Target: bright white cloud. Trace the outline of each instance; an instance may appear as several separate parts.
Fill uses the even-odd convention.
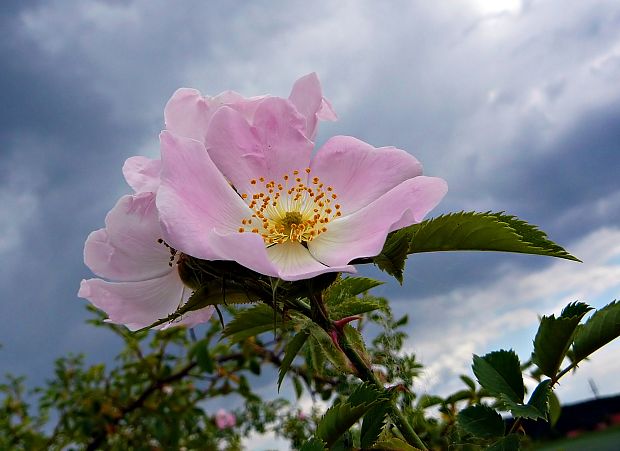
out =
[[[470,372],[471,356],[474,352],[480,355],[496,349],[514,347],[524,360],[530,356],[522,353],[531,352],[531,344],[538,322],[538,315],[557,313],[569,302],[579,300],[599,307],[613,300],[620,291],[620,229],[605,228],[592,233],[570,247],[585,263],[579,264],[558,260],[548,267],[537,272],[504,268],[496,282],[489,285],[464,289],[456,288],[442,297],[435,296],[422,299],[398,300],[398,308],[407,305],[414,320],[413,331],[407,349],[415,353],[425,365],[426,371],[419,388],[434,392],[449,393],[461,386],[456,375]],[[597,354],[588,366],[590,377],[605,379],[605,393],[620,392],[620,384],[606,376],[612,362],[607,351],[603,351],[600,363]],[[574,380],[567,376],[562,385],[562,393],[568,400],[588,396],[581,388],[573,387]],[[620,363],[613,363],[613,368],[620,368]]]

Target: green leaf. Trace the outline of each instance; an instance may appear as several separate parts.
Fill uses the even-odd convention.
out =
[[[206,341],[201,340],[194,345],[190,352],[190,358],[195,355],[197,363],[200,368],[207,373],[211,374],[215,369],[215,365],[213,360],[208,350]]]
[[[554,315],[542,317],[534,342],[534,351],[532,355],[532,362],[536,364],[545,375],[553,379],[555,378],[570,346],[572,342],[577,326],[587,311],[592,308],[582,303],[572,303],[566,307],[557,319]]]
[[[460,390],[452,394],[445,399],[446,404],[453,404],[459,401],[470,399],[472,396],[472,391],[470,390]]]
[[[560,317],[563,318],[569,318],[578,317],[582,318],[585,314],[594,309],[587,304],[582,302],[572,302],[567,305],[562,311]]]
[[[326,450],[325,445],[325,443],[321,440],[317,438],[312,438],[304,444],[300,449],[300,451],[322,451]]]
[[[338,280],[328,289],[325,295],[325,303],[331,306],[350,300],[352,298],[373,288],[383,284],[383,282],[364,277],[347,277]]]
[[[560,246],[549,240],[545,233],[541,231],[536,227],[511,215],[507,215],[502,212],[461,212],[441,216],[407,227],[411,234],[409,253],[464,250],[497,251],[544,255],[579,261]]]
[[[493,438],[503,436],[505,431],[505,424],[500,414],[489,406],[483,405],[475,405],[466,408],[460,411],[457,417],[460,425],[465,431],[477,437],[486,438]]]
[[[324,415],[317,426],[316,431],[316,437],[324,441],[328,447],[335,443],[341,435],[348,431],[350,427],[354,424],[371,408],[375,405],[377,401],[366,404],[361,404],[354,406],[346,402],[337,404],[329,408]]]
[[[549,397],[551,393],[550,387],[552,382],[549,378],[539,383],[532,394],[527,404],[535,407],[542,414],[544,419],[547,420],[549,415]]]
[[[349,324],[348,324],[343,327],[343,332],[347,340],[350,345],[365,363],[369,366],[372,364],[370,356],[368,353],[364,340],[360,332]]]
[[[379,401],[384,401],[388,399],[388,395],[383,391],[378,390],[376,387],[367,383],[364,383],[357,386],[349,396],[346,402],[354,406],[362,405],[375,403]]]
[[[487,448],[487,451],[518,451],[520,448],[520,437],[516,434],[511,434],[497,441]]]
[[[301,397],[303,393],[303,386],[300,378],[299,377],[295,377],[294,376],[293,381],[296,397],[297,399],[301,398]]]
[[[518,355],[513,351],[500,350],[487,354],[482,357],[474,355],[472,368],[480,385],[494,395],[498,395],[505,394],[510,399],[517,403],[522,403],[525,391]]]
[[[415,448],[399,438],[395,437],[390,438],[378,441],[374,446],[369,449],[375,450],[388,451],[422,451],[418,448]]]
[[[330,336],[321,328],[317,325],[313,323],[309,323],[308,329],[311,335],[308,342],[317,344],[318,349],[315,348],[315,354],[319,348],[321,352],[321,356],[325,357],[339,370],[346,373],[351,373],[350,363],[342,351],[336,347]],[[317,355],[313,356],[314,364],[318,366],[324,365],[324,360]],[[315,369],[319,369],[316,366]]]
[[[270,307],[265,304],[259,304],[253,307],[239,311],[235,316],[235,318],[227,324],[222,333],[223,337],[227,337],[233,342],[241,341],[245,339],[274,329],[274,319],[276,327],[282,327],[282,320],[277,314],[274,318],[274,312]]]
[[[533,405],[518,403],[514,401],[504,394],[499,395],[500,402],[505,406],[505,408],[511,412],[514,417],[519,417],[531,419],[540,419],[538,418],[546,419],[546,415]]]
[[[574,338],[573,348],[574,354],[574,362],[579,362],[590,355],[603,346],[620,336],[620,302],[615,301],[595,312],[577,331]]]
[[[556,394],[550,389],[549,402],[549,422],[551,427],[554,427],[559,419],[561,414],[561,405],[559,400]]]
[[[419,409],[425,409],[433,406],[442,404],[444,401],[444,399],[438,396],[434,395],[431,395],[425,394],[421,396],[420,397],[418,401],[417,406]]]
[[[329,308],[329,311],[331,319],[336,320],[380,309],[384,306],[379,301],[372,299],[366,299],[352,298],[348,300]]]
[[[307,330],[302,330],[293,337],[286,345],[284,358],[282,360],[279,371],[278,384],[278,392],[282,382],[291,364],[298,353],[302,347],[305,343],[310,334]]]
[[[476,385],[474,381],[469,377],[465,375],[459,375],[460,379],[473,391],[477,390],[476,389]]]
[[[377,405],[370,409],[364,416],[360,433],[360,446],[363,448],[369,448],[377,441],[386,424],[386,421],[389,408],[389,404],[385,402]]]
[[[389,234],[383,247],[381,253],[373,258],[373,262],[383,271],[393,276],[402,284],[405,261],[410,248],[410,243],[412,234],[410,229],[404,228]]]

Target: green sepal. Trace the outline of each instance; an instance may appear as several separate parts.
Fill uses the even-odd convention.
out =
[[[482,404],[467,407],[459,412],[457,417],[459,425],[467,432],[476,437],[488,439],[503,436],[505,432],[505,424],[500,414],[491,407]]]
[[[489,353],[482,357],[474,355],[472,369],[480,385],[494,395],[498,396],[503,394],[516,403],[522,403],[525,391],[518,355],[513,351],[501,350]]]
[[[278,386],[278,391],[279,391],[281,384],[293,361],[300,350],[305,343],[310,334],[307,330],[302,330],[295,335],[287,344],[285,348],[285,353],[283,358],[279,369]]]
[[[165,318],[160,319],[148,326],[136,331],[138,332],[152,328],[167,323],[172,323],[187,313],[201,309],[210,306],[214,306],[224,304],[244,304],[258,302],[258,298],[252,298],[244,291],[228,289],[223,290],[221,283],[213,281],[203,285],[199,288],[188,298],[187,302]]]
[[[591,317],[582,325],[578,328],[574,338],[573,348],[573,361],[576,363],[584,359],[602,347],[620,336],[620,302],[614,301],[593,313]]]
[[[553,379],[555,378],[570,346],[572,342],[578,325],[582,318],[591,308],[587,304],[575,302],[570,304],[562,311],[561,315],[556,319],[554,315],[542,317],[540,323],[534,342],[534,351],[532,355],[532,362],[538,366],[545,375]]]

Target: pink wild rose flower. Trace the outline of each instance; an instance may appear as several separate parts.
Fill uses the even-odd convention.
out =
[[[222,430],[231,428],[236,425],[236,419],[235,415],[223,409],[219,409],[215,415],[215,422],[218,429]]]
[[[154,193],[147,192],[139,194],[123,196],[106,217],[106,227],[91,233],[86,242],[84,252],[85,263],[95,274],[111,281],[95,278],[82,281],[77,295],[87,299],[98,308],[107,313],[109,322],[126,325],[130,330],[136,330],[150,325],[174,312],[187,301],[192,292],[181,280],[178,263],[184,256],[167,245],[162,239],[162,233],[159,225]],[[174,325],[184,325],[190,327],[208,320],[212,315],[213,307],[208,307],[189,312],[172,322],[157,327],[164,328]]]
[[[164,238],[171,246],[195,257],[207,260],[232,260],[259,273],[291,281],[309,278],[328,272],[356,272],[350,262],[358,258],[375,256],[381,251],[388,233],[420,221],[445,195],[448,187],[443,179],[423,176],[420,163],[405,151],[391,147],[377,148],[351,137],[339,136],[329,139],[313,157],[313,144],[307,137],[307,119],[287,100],[267,97],[256,108],[251,121],[233,107],[221,106],[211,117],[204,142],[167,131],[161,133],[161,182],[156,196]]]
[[[164,112],[166,129],[177,135],[191,138],[206,143],[211,118],[219,108],[225,106],[233,109],[251,123],[257,110],[262,102],[273,97],[264,95],[247,98],[233,91],[226,91],[215,96],[203,96],[198,90],[189,88],[179,88],[167,102]],[[323,97],[321,85],[316,74],[312,73],[302,77],[295,82],[288,99],[291,109],[303,118],[303,133],[310,141],[315,139],[319,120],[335,121],[337,117],[328,100]],[[162,161],[142,156],[134,156],[127,159],[123,167],[123,173],[129,185],[137,192],[155,192],[159,184],[159,177]]]

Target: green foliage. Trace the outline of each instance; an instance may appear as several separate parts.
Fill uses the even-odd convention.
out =
[[[232,320],[227,324],[222,333],[222,336],[227,338],[233,342],[237,342],[283,326],[282,318],[278,315],[274,315],[274,311],[266,304],[258,304],[252,307],[238,311]]]
[[[503,212],[461,212],[439,216],[391,233],[388,237],[382,252],[372,260],[379,268],[393,276],[402,284],[402,275],[407,254],[443,251],[499,251],[550,256],[579,261],[560,246],[549,240],[545,233],[536,227]]]
[[[582,318],[591,308],[587,305],[583,303],[570,303],[563,311],[561,315],[556,319],[554,315],[542,317],[534,342],[534,351],[532,355],[532,360],[541,370],[543,374],[553,379],[555,378],[571,344],[578,325]]]
[[[198,365],[201,369],[207,373],[212,374],[215,369],[215,364],[213,359],[209,352],[208,345],[209,344],[208,340],[201,340],[194,344],[191,349],[189,354],[189,358],[192,359],[194,356]]]
[[[303,330],[298,333],[290,340],[286,346],[285,350],[285,354],[280,366],[279,370],[278,385],[278,391],[280,387],[283,380],[293,361],[308,338],[310,334],[307,330]]]
[[[385,299],[372,296],[367,291],[378,283],[366,278],[344,278],[327,288],[325,280],[318,281],[322,295],[307,299],[300,294],[312,284],[274,283],[274,296],[270,303],[239,309],[227,306],[221,308],[230,320],[222,333],[219,321],[211,320],[198,337],[182,328],[152,332],[130,333],[123,327],[111,324],[102,326],[121,337],[125,346],[110,369],[100,364],[87,366],[81,356],[70,356],[57,360],[53,377],[43,387],[27,392],[22,379],[8,377],[0,386],[0,449],[30,450],[49,449],[214,449],[241,450],[241,439],[253,433],[273,432],[289,440],[292,448],[310,451],[366,449],[385,450],[416,450],[416,432],[429,449],[473,449],[518,450],[520,445],[521,418],[547,419],[556,422],[561,409],[552,388],[579,361],[618,336],[619,307],[616,301],[596,312],[583,326],[576,326],[590,308],[582,303],[570,303],[558,317],[543,318],[534,343],[534,362],[554,375],[544,381],[538,367],[531,373],[540,382],[524,405],[523,373],[532,365],[528,361],[522,368],[514,351],[498,351],[474,358],[472,368],[480,387],[469,376],[462,375],[463,388],[448,396],[417,395],[412,391],[421,367],[414,355],[404,352],[408,315],[394,318]],[[287,374],[291,379],[298,398],[307,393],[332,405],[325,413],[318,406],[305,413],[287,399],[264,400],[254,389],[253,376],[261,374],[267,365],[278,369],[278,389]],[[218,429],[205,401],[223,396],[236,396],[244,405],[236,412],[237,426],[223,430]],[[508,436],[498,410],[509,410],[516,420]],[[332,321],[367,312],[358,322],[344,325]],[[574,364],[557,374],[563,356],[571,357]],[[362,329],[370,325],[375,339],[365,344]],[[286,302],[277,293],[297,293]],[[321,311],[320,322],[306,315]],[[488,397],[495,398],[494,408],[486,405]],[[324,311],[315,307],[324,298]],[[222,334],[230,339],[217,340]],[[101,325],[101,316],[94,323]]]
[[[514,418],[540,419],[538,418],[546,419],[547,414],[541,411],[534,405],[518,403],[513,400],[505,394],[501,393],[498,398],[502,403],[503,408],[510,411]]]
[[[551,385],[552,381],[548,379],[539,383],[532,394],[527,404],[534,407],[541,413],[543,419],[548,420],[550,407],[549,403],[549,399],[551,394]]]
[[[363,384],[356,388],[346,401],[341,402],[334,405],[328,409],[317,426],[316,433],[316,437],[324,441],[329,448],[333,444],[355,423],[374,406],[384,400],[376,389],[370,386]]]
[[[389,234],[381,253],[373,258],[373,262],[383,271],[393,276],[402,284],[405,261],[409,252],[413,234],[411,228],[404,228]]]
[[[389,407],[388,403],[383,402],[371,408],[364,417],[363,420],[360,433],[360,446],[363,448],[369,448],[377,441],[386,424]]]
[[[326,290],[325,297],[326,304],[332,306],[351,299],[358,295],[362,294],[375,287],[382,285],[384,283],[374,279],[363,277],[348,277],[344,278],[340,278]]]
[[[578,329],[574,340],[573,349],[574,353],[573,360],[575,363],[584,359],[603,346],[620,336],[620,302],[614,301],[596,312]]]
[[[317,438],[312,438],[301,447],[300,451],[323,451],[326,449],[325,446],[325,442]]]
[[[485,405],[473,405],[459,412],[458,417],[459,425],[466,431],[476,437],[487,438],[503,437],[505,430],[505,426],[501,415],[492,408]]]
[[[373,446],[369,448],[373,450],[390,451],[421,451],[421,450],[410,445],[401,439],[396,437],[391,437],[384,440],[380,440]]]
[[[486,451],[518,451],[520,448],[520,437],[516,434],[511,434],[497,441],[488,447]]]
[[[549,411],[548,420],[551,427],[554,427],[559,419],[561,414],[561,407],[560,402],[556,394],[551,390],[549,390]]]
[[[501,350],[487,354],[482,357],[474,355],[472,369],[480,385],[493,394],[498,395],[504,395],[510,400],[517,404],[522,403],[525,391],[518,356],[512,351]]]

